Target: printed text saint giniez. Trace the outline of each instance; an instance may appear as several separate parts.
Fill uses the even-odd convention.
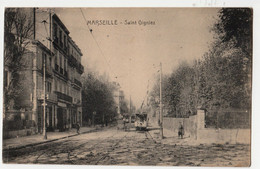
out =
[[[87,20],[87,25],[103,26],[107,25],[108,26],[126,25],[138,25],[142,26],[155,25],[156,23],[155,21],[147,20],[126,20],[122,21],[114,20]]]

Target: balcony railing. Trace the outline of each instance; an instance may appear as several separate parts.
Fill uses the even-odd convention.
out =
[[[60,39],[60,47],[63,48],[64,46],[62,41]]]
[[[46,92],[46,99],[47,101],[51,101],[56,102],[57,100],[57,95],[54,93],[50,92]],[[37,99],[42,100],[44,99],[44,93],[42,89],[37,89],[37,94],[36,92],[37,98]]]
[[[82,87],[82,84],[79,80],[75,79],[74,78],[74,83],[79,86]]]
[[[79,64],[78,69],[78,71],[81,75],[84,71],[84,69],[83,65]]]
[[[59,40],[60,39],[56,36],[54,36],[54,43],[58,44]]]
[[[72,97],[70,96],[57,91],[54,92],[57,94],[57,98],[60,100],[62,100],[72,103]]]
[[[68,73],[65,69],[64,71],[64,75],[67,79],[68,77]]]
[[[73,98],[73,104],[80,105],[81,103],[79,99],[75,98]]]
[[[55,64],[55,71],[57,71],[58,73],[59,69],[59,65]]]
[[[82,64],[81,66],[81,63],[78,61],[77,60],[73,55],[70,55],[68,61],[69,65],[76,68],[78,72],[78,73],[82,74],[84,72],[84,68]]]
[[[73,55],[70,55],[69,60],[69,64],[74,67],[77,67],[78,65],[78,61],[76,59]]]
[[[60,74],[63,74],[63,68],[60,67]]]

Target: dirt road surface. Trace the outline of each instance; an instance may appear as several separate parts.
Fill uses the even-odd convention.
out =
[[[80,135],[36,146],[15,150],[7,151],[3,152],[3,163],[36,164],[52,164],[103,165],[148,165],[171,166],[250,166],[250,146],[241,144],[231,145],[227,144],[223,145],[198,145],[194,146],[184,145],[172,145],[163,144],[153,139],[152,135],[150,135],[149,131],[138,131],[132,130],[128,131],[118,130],[115,128],[110,128],[99,131]]]

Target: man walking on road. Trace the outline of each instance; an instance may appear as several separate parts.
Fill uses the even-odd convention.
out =
[[[180,123],[178,133],[178,137],[182,139],[183,139],[184,132],[184,128],[181,122]]]

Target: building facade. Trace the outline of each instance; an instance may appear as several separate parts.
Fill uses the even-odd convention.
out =
[[[46,9],[23,9],[33,24],[33,33],[30,39],[30,43],[27,54],[22,58],[26,61],[27,69],[21,74],[25,74],[24,85],[28,85],[22,102],[29,102],[32,108],[24,110],[24,116],[20,111],[20,113],[24,120],[31,121],[35,124],[36,131],[42,133],[44,120],[43,115],[44,86],[45,84],[46,116],[46,121],[47,131],[57,130],[62,131],[72,128],[78,121],[82,126],[82,102],[81,95],[82,85],[80,79],[81,74],[84,72],[84,68],[81,63],[81,59],[83,55],[79,48],[69,35],[69,31],[57,15],[52,10]],[[10,110],[5,113],[6,117],[11,118],[12,114]],[[9,77],[8,68],[5,67],[6,76]],[[6,80],[6,85],[8,85],[8,80]]]

